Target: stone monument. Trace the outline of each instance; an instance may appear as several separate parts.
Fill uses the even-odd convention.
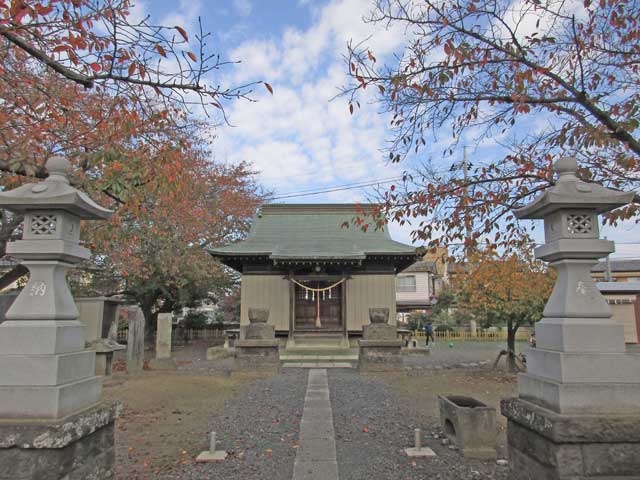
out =
[[[85,298],[83,297],[74,299],[79,312],[79,319],[85,326],[85,343],[87,348],[96,351],[95,365],[96,363],[95,373],[102,376],[110,375],[112,371],[112,364],[114,352],[125,349],[126,347],[117,343],[117,338],[113,339],[109,339],[109,331],[114,322],[117,324],[120,304],[124,301],[115,298],[99,297],[95,297]]]
[[[137,307],[128,310],[128,316],[127,353],[127,373],[134,374],[142,372],[144,365],[144,360],[145,318],[141,308]]]
[[[246,327],[245,338],[237,341],[235,348],[235,364],[237,369],[244,370],[271,370],[278,371],[280,367],[279,350],[279,343],[275,336],[275,329],[273,325],[267,324],[269,313],[269,309],[261,308],[249,308],[248,315],[250,324]]]
[[[359,369],[365,371],[397,371],[403,368],[401,353],[402,341],[397,338],[397,327],[389,324],[389,308],[369,308],[369,314],[370,324],[363,327],[363,337],[359,342]]]
[[[515,211],[516,217],[526,219],[543,219],[546,243],[535,250],[536,257],[548,262],[557,272],[557,281],[543,313],[543,319],[535,326],[537,346],[527,353],[528,372],[519,376],[519,399],[502,400],[502,412],[508,419],[508,443],[511,480],[537,479],[640,478],[640,355],[626,353],[623,326],[612,321],[610,308],[592,281],[590,271],[596,261],[614,251],[614,242],[599,239],[598,215],[632,202],[634,194],[612,190],[579,180],[576,175],[577,163],[575,159],[566,157],[556,161],[555,170],[559,177],[556,184],[530,204]]]
[[[171,356],[172,338],[172,331],[173,317],[172,313],[159,313],[157,317],[156,342],[155,358],[150,361],[150,367],[157,370],[164,369],[174,370],[178,367],[175,361]]]
[[[157,317],[156,344],[156,359],[164,359],[171,358],[172,334],[173,315],[170,313],[159,313]]]
[[[13,190],[0,193],[0,207],[24,215],[22,239],[8,244],[7,253],[20,260],[30,271],[29,281],[8,311],[6,320],[0,326],[0,479],[110,478],[113,474],[114,458],[114,422],[118,412],[118,405],[101,405],[102,379],[95,375],[95,351],[85,349],[85,327],[78,319],[78,312],[65,278],[67,270],[89,257],[90,251],[79,245],[80,219],[108,219],[111,213],[71,186],[68,179],[70,164],[65,158],[53,157],[45,164],[50,176],[43,182],[26,184]]]

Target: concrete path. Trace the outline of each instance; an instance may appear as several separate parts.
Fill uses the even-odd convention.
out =
[[[310,369],[302,419],[300,425],[299,444],[293,470],[293,480],[338,480],[338,472],[332,410],[330,400],[326,369]]]

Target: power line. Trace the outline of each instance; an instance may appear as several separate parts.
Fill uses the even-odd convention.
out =
[[[340,191],[350,190],[372,186],[386,184],[412,177],[412,175],[409,174],[405,175],[383,179],[371,180],[364,180],[360,182],[338,185],[316,189],[310,189],[290,192],[286,192],[281,194],[275,194],[271,197],[267,197],[268,200],[275,200],[308,196],[317,195],[325,193],[330,193]],[[432,173],[444,173],[449,170],[445,169],[439,171],[435,171]]]
[[[285,195],[269,197],[266,199],[271,200],[277,200],[291,198],[303,197],[317,195],[325,193],[329,193],[349,190],[358,189],[370,186],[388,184],[403,178],[399,177],[396,179],[384,181],[376,181],[353,186],[346,187],[337,187],[303,193]]]
[[[285,196],[303,194],[317,191],[322,189],[341,188],[355,187],[360,186],[364,184],[376,183],[389,182],[403,179],[403,176],[396,177],[391,177],[379,179],[364,180],[357,182],[331,186],[323,187],[316,187],[307,189],[299,190],[288,192],[284,192],[277,195],[278,197]]]

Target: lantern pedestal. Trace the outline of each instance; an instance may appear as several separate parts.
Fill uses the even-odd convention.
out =
[[[535,249],[536,257],[546,261],[557,273],[557,280],[543,313],[543,318],[536,326],[536,347],[527,351],[527,373],[519,375],[519,398],[504,400],[501,405],[503,414],[508,418],[507,438],[511,480],[582,480],[592,478],[638,479],[640,463],[640,355],[626,353],[623,326],[611,320],[611,310],[591,278],[590,271],[598,259],[614,251],[614,242],[599,239],[598,215],[629,203],[633,197],[632,193],[609,190],[601,186],[583,182],[576,177],[577,162],[570,158],[562,158],[554,165],[559,177],[555,185],[528,205],[515,211],[517,218],[544,219],[546,244]]]
[[[279,354],[279,341],[274,338],[270,339],[255,339],[239,340],[236,342],[234,358],[234,371],[244,371],[279,372],[281,365]]]
[[[358,367],[360,371],[385,371],[399,372],[403,371],[403,364],[401,352],[401,348],[403,344],[402,340],[388,339],[369,340],[363,339],[359,341],[359,357]]]
[[[519,375],[519,397],[560,414],[634,414],[640,410],[640,355],[625,352],[624,327],[612,321],[609,307],[591,279],[590,271],[597,259],[579,258],[563,258],[576,255],[576,248],[572,248],[570,243],[561,248],[557,244],[536,248],[536,256],[545,260],[561,258],[549,264],[557,271],[557,282],[544,310],[544,318],[536,326],[536,347],[527,351],[527,373]],[[611,242],[598,240],[590,242],[592,247],[602,247],[595,253],[583,251],[581,255],[585,257],[599,255],[605,250],[610,253],[613,249]]]
[[[102,378],[95,376],[95,352],[84,350],[84,327],[79,321],[31,320],[8,320],[0,325],[0,418],[53,419],[62,417],[95,404],[99,401],[102,389]]]
[[[88,250],[78,246],[74,256],[70,252],[47,251],[52,241],[47,239],[35,245],[39,240],[16,241],[8,245],[7,251],[18,258],[23,258],[23,264],[30,270],[30,279],[6,314],[7,321],[0,325],[0,418],[50,419],[61,418],[95,404],[99,401],[102,391],[102,379],[95,375],[95,352],[85,349],[85,327],[78,319],[78,311],[66,281],[66,271],[76,262],[88,257]],[[36,255],[49,258],[33,260]],[[71,242],[63,240],[63,245]],[[66,261],[60,261],[60,257],[64,257]]]
[[[640,468],[640,415],[616,415],[610,414],[576,415],[558,414],[522,399],[509,399],[501,401],[501,412],[508,418],[507,439],[509,454],[510,480],[555,480],[616,479],[637,479]]]
[[[403,367],[401,352],[403,341],[397,338],[397,326],[388,324],[389,312],[388,308],[369,308],[370,324],[363,327],[363,338],[358,342],[359,348],[359,360],[358,367],[360,371],[402,371]]]
[[[5,208],[24,215],[23,239],[7,244],[7,253],[21,260],[30,273],[29,281],[6,313],[7,320],[0,325],[0,480],[31,479],[110,478],[114,475],[114,422],[119,411],[116,407],[101,404],[102,378],[95,375],[95,351],[85,349],[85,327],[78,319],[79,314],[66,280],[66,271],[89,257],[90,251],[79,245],[80,221],[84,219],[106,219],[111,213],[71,186],[67,177],[71,165],[64,158],[54,157],[45,164],[50,176],[43,183],[23,185],[15,190],[0,193],[0,208]]]
[[[0,420],[0,480],[35,479],[106,479],[115,477],[115,467],[114,424],[122,406],[118,403],[107,405],[102,404],[60,419],[52,420],[36,420],[29,422],[19,422],[4,419]]]

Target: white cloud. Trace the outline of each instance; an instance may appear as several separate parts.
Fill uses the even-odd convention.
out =
[[[558,33],[557,28],[565,22],[558,22],[557,15],[549,12],[556,9],[546,10],[542,9],[530,2],[525,0],[514,0],[511,4],[503,20],[510,30],[515,33],[516,37],[521,41],[527,36],[537,32],[540,38],[543,34],[547,34],[554,35]],[[558,7],[561,14],[567,17],[575,16],[577,21],[585,21],[589,16],[582,0],[568,0]],[[508,32],[506,26],[501,26],[500,33],[508,38]]]
[[[148,13],[146,2],[142,0],[138,0],[129,8],[129,15],[128,20],[133,24],[139,23],[147,17]]]
[[[219,133],[219,141],[214,147],[216,153],[233,161],[250,161],[260,170],[260,178],[268,188],[282,192],[397,176],[401,167],[386,165],[381,152],[386,136],[387,118],[378,114],[375,106],[367,104],[366,98],[361,98],[362,111],[350,116],[347,100],[342,98],[331,101],[339,92],[339,87],[348,83],[347,71],[342,58],[349,40],[360,41],[372,35],[373,46],[379,58],[394,51],[405,42],[401,31],[387,32],[380,28],[365,24],[361,19],[371,8],[370,0],[333,0],[323,7],[312,10],[314,22],[306,30],[287,28],[277,37],[262,39],[249,39],[230,52],[230,58],[242,60],[226,83],[239,84],[254,80],[265,80],[275,88],[273,97],[260,86],[256,91],[257,103],[237,102],[230,106],[228,113],[235,128],[222,129]],[[357,190],[330,193],[322,197],[304,197],[290,201],[326,201],[345,202],[365,199],[363,192]]]
[[[270,40],[263,41],[259,40],[249,40],[238,47],[231,52],[230,58],[241,62],[234,70],[234,77],[228,80],[237,84],[260,79],[267,79],[272,82],[278,79],[281,72],[279,67],[282,53],[274,41]]]
[[[253,6],[250,0],[233,0],[233,6],[237,13],[241,16],[249,16],[253,10]]]
[[[189,31],[196,32],[195,28],[197,24],[197,19],[200,14],[202,5],[200,0],[179,0],[177,10],[170,12],[161,20],[161,24],[171,27],[174,26],[181,26]]]

